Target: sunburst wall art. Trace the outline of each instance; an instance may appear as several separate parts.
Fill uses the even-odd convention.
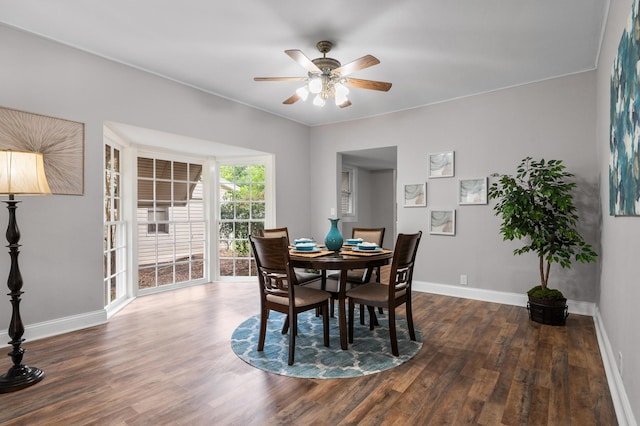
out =
[[[610,95],[610,146],[609,175],[609,195],[610,215],[629,216],[640,215],[640,156],[639,147],[640,125],[640,81],[638,77],[638,64],[640,60],[640,20],[638,16],[638,0],[634,0],[632,10],[618,47],[618,51],[612,67]]]
[[[45,172],[52,194],[75,195],[83,195],[84,187],[84,124],[77,122],[0,107],[0,149],[5,149],[42,152],[44,160]]]

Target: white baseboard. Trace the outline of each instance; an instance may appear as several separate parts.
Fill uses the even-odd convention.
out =
[[[630,402],[625,391],[623,381],[616,364],[615,360],[615,356],[606,332],[602,318],[597,308],[594,317],[596,333],[609,387],[618,420],[619,426],[638,426],[633,414]]]
[[[526,293],[514,293],[483,289],[465,286],[452,285],[424,282],[414,281],[412,288],[417,291],[443,295],[484,301],[526,307],[528,299]],[[595,313],[595,304],[590,302],[585,302],[568,300],[567,302],[569,313],[593,316]]]
[[[31,341],[62,334],[106,323],[107,321],[107,314],[105,310],[99,310],[82,314],[62,318],[43,322],[25,326],[25,332],[23,336],[26,341]],[[5,328],[0,334],[0,347],[7,347],[10,339],[8,332]]]
[[[416,291],[463,298],[511,305],[520,306],[526,306],[527,298],[524,294],[501,292],[492,290],[480,289],[472,287],[432,283],[428,282],[413,281],[412,289]]]
[[[594,319],[596,334],[615,411],[620,426],[637,426],[623,383],[615,362],[615,357],[606,333],[605,327],[597,307],[594,303],[567,300],[567,304],[570,313],[592,316]],[[471,299],[517,306],[527,306],[527,294],[503,292],[475,288],[471,287],[414,281],[412,287],[415,291]]]

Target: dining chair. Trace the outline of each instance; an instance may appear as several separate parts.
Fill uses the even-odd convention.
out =
[[[354,307],[356,303],[368,306],[370,315],[370,329],[373,330],[374,307],[380,307],[388,309],[390,341],[394,357],[399,355],[397,339],[396,322],[396,308],[404,303],[409,333],[412,342],[416,340],[412,314],[412,298],[411,287],[417,249],[422,235],[422,230],[414,234],[398,234],[396,242],[388,282],[372,282],[358,286],[348,291],[346,295],[349,299],[348,332],[349,342],[353,344],[354,322]]]
[[[287,227],[277,228],[263,229],[259,231],[260,236],[263,237],[276,238],[285,237],[288,247],[290,243],[289,235]],[[303,285],[304,284],[317,280],[321,278],[321,274],[314,272],[295,268],[294,271],[296,275],[299,284]]]
[[[351,237],[353,239],[362,238],[363,241],[368,242],[375,243],[380,247],[382,247],[386,227],[376,228],[353,227]],[[347,270],[347,282],[351,287],[369,282],[373,278],[374,268]],[[364,309],[362,305],[360,307],[360,320],[361,324],[364,324]],[[376,281],[379,281],[380,273],[380,267],[375,268],[376,276]],[[333,297],[330,309],[330,315],[334,316],[333,301],[338,297]],[[339,279],[339,275],[333,274],[328,277],[335,279]],[[381,308],[379,313],[382,313]]]
[[[385,227],[379,228],[352,228],[352,239],[362,238],[366,242],[376,243],[378,247],[382,247],[385,233]],[[358,284],[361,284],[369,282],[372,276],[373,268],[366,268],[368,269],[352,270],[348,271],[347,276],[347,282]],[[377,268],[378,277],[379,275],[379,268]]]
[[[319,309],[322,315],[324,346],[329,347],[329,327],[328,304],[330,293],[323,291],[298,285],[296,277],[290,264],[289,247],[286,237],[274,238],[249,236],[250,241],[256,264],[260,289],[260,325],[258,347],[258,351],[263,351],[265,343],[267,322],[271,310],[287,314],[282,330],[282,334],[289,332],[289,342],[288,365],[293,365],[294,361],[295,344],[298,328],[298,314],[313,309]]]

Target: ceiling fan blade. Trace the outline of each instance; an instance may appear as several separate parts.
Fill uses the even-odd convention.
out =
[[[314,73],[319,73],[323,72],[300,50],[292,49],[294,50],[285,50],[285,53],[289,56],[301,66],[309,72]]]
[[[351,101],[347,100],[338,106],[341,108],[344,108],[352,105]]]
[[[349,87],[357,88],[374,90],[383,91],[387,91],[392,87],[392,83],[376,81],[351,78],[347,78],[344,84]]]
[[[254,77],[254,81],[304,81],[308,79],[308,77]]]
[[[341,76],[345,76],[357,71],[367,68],[380,63],[378,59],[371,55],[366,55],[362,57],[340,67],[333,70],[333,73],[337,73],[341,75]]]
[[[299,95],[295,94],[283,101],[283,104],[288,104],[286,105],[292,104],[296,102],[300,99],[301,99]]]

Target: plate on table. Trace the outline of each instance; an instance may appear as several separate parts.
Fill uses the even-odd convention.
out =
[[[383,249],[380,247],[376,247],[378,246],[370,248],[362,249],[358,247],[354,247],[351,251],[365,253],[377,252],[381,252]]]
[[[314,247],[310,248],[300,249],[296,247],[294,247],[292,251],[292,252],[297,253],[317,253],[321,251],[322,250],[318,247]]]

